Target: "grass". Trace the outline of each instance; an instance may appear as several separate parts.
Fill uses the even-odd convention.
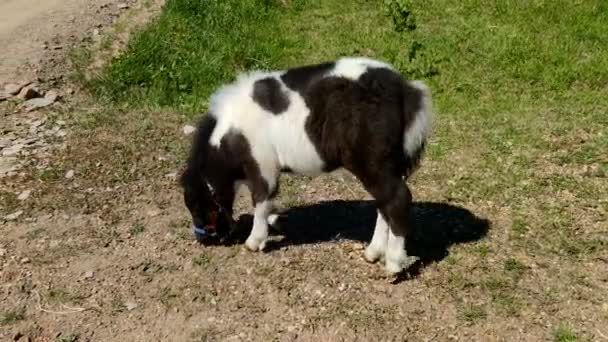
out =
[[[466,208],[493,221],[492,229],[482,242],[453,245],[435,267],[431,262],[412,287],[417,291],[429,291],[429,298],[438,297],[447,317],[509,334],[509,323],[559,341],[573,341],[596,328],[577,307],[585,307],[600,318],[606,313],[586,307],[593,290],[604,294],[602,272],[601,254],[606,248],[605,226],[608,209],[608,160],[604,151],[608,150],[608,99],[605,95],[608,82],[608,43],[603,37],[608,25],[608,5],[603,1],[505,1],[501,2],[389,0],[379,2],[360,0],[252,0],[202,1],[168,0],[161,15],[131,39],[125,51],[85,85],[105,105],[103,110],[76,117],[81,130],[77,146],[62,166],[40,174],[40,180],[59,184],[68,165],[78,165],[77,175],[93,175],[91,180],[80,178],[81,188],[121,186],[125,203],[135,201],[128,190],[151,186],[150,192],[165,192],[171,185],[158,179],[181,166],[187,144],[179,129],[206,110],[208,96],[220,85],[233,79],[239,72],[256,68],[273,69],[330,60],[347,55],[363,55],[383,59],[395,65],[406,77],[424,79],[432,88],[437,109],[435,126],[424,165],[411,181],[416,200],[439,202]],[[365,194],[353,180],[314,180],[303,177],[282,178],[279,202],[288,207],[334,198],[361,199]],[[268,287],[277,292],[288,288],[288,298],[283,300],[305,310],[310,294],[303,290],[295,297],[291,296],[300,288],[289,280],[296,276],[304,282],[325,273],[323,268],[311,262],[278,283],[274,261],[285,252],[279,250],[249,262],[259,263],[250,271],[258,290]],[[336,300],[327,299],[326,312],[314,306],[320,324],[345,324],[353,329],[374,326],[381,332],[382,323],[369,323],[377,312],[349,316],[345,308],[357,308],[364,295],[344,293]],[[188,220],[175,219],[167,225],[180,244],[191,240]],[[210,260],[224,260],[212,253],[180,254],[198,268],[208,267]],[[168,305],[181,299],[178,291],[164,285],[157,296]],[[93,193],[85,197],[89,208],[116,198],[116,194]],[[125,226],[131,236],[142,233],[144,227],[132,222]],[[555,327],[568,320],[573,328],[539,327],[541,320]],[[122,214],[109,211],[102,216],[120,222]],[[250,308],[271,306],[261,297]],[[92,57],[84,52],[75,57],[83,64]],[[70,204],[79,206],[84,200],[73,197]],[[13,206],[12,194],[1,194]],[[153,158],[169,155],[165,163]],[[390,308],[390,316],[403,308]],[[551,313],[550,317],[536,315],[540,312]],[[407,322],[424,325],[413,318]]]
[[[205,255],[202,254],[197,256],[192,259],[193,264],[194,264],[200,267],[206,267],[209,263],[209,258]]]
[[[482,319],[486,319],[487,315],[486,311],[483,306],[475,305],[463,305],[460,309],[460,318],[463,320],[471,323]]]
[[[571,328],[564,326],[562,326],[555,330],[554,335],[554,341],[557,342],[574,342],[579,341],[579,339],[577,335]]]
[[[7,312],[2,312],[2,314],[0,314],[0,325],[7,325],[15,323],[21,321],[25,319],[23,312],[19,311],[5,311]]]
[[[132,236],[135,236],[140,234],[144,232],[145,230],[145,226],[141,223],[137,222],[139,223],[135,223],[129,230],[129,234]]]
[[[48,300],[51,302],[63,304],[71,303],[78,304],[82,302],[86,297],[71,290],[60,288],[50,289],[47,295]]]

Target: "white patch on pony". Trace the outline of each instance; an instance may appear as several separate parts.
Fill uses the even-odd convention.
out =
[[[405,237],[402,235],[396,235],[392,228],[389,229],[387,248],[386,250],[385,261],[385,267],[388,272],[392,274],[398,273],[402,271],[408,259],[407,254],[405,250]]]
[[[374,231],[373,236],[369,245],[364,252],[364,256],[367,261],[372,263],[382,259],[385,255],[386,250],[388,242],[388,234],[389,228],[388,224],[381,213],[377,210],[377,219]]]
[[[268,235],[268,218],[273,207],[272,202],[268,200],[257,204],[256,205],[254,213],[254,219],[253,228],[250,234],[245,243],[247,248],[252,251],[260,251],[264,249]]]
[[[363,74],[370,68],[386,68],[392,70],[394,70],[392,66],[388,64],[379,61],[366,58],[340,58],[336,63],[335,68],[327,75],[329,76],[342,77],[356,81]]]
[[[430,135],[433,112],[430,89],[421,81],[410,81],[409,84],[422,92],[422,102],[420,105],[420,109],[415,113],[414,120],[404,132],[404,150],[408,156],[413,157],[421,147],[423,143],[428,137]]]
[[[268,224],[269,224],[274,226],[278,219],[279,219],[279,215],[277,214],[270,214],[268,218]]]
[[[296,173],[308,176],[316,176],[323,172],[324,163],[308,135],[305,129],[307,119],[310,114],[310,111],[301,95],[297,92],[293,91],[282,85],[284,91],[288,96],[289,102],[289,106],[286,112],[275,116],[271,122],[269,127],[270,133],[269,137],[272,142],[278,161],[280,167],[287,167]]]
[[[310,111],[300,94],[291,90],[281,81],[280,76],[285,71],[277,72],[258,72],[242,75],[233,83],[223,87],[212,95],[209,106],[210,112],[218,121],[210,139],[210,145],[219,147],[223,136],[232,130],[243,134],[249,143],[253,157],[258,163],[262,175],[268,183],[270,188],[274,188],[281,167],[287,167],[296,172],[305,175],[313,176],[321,174],[324,164],[321,158],[305,130],[305,123]],[[289,108],[278,116],[260,106],[252,98],[254,82],[267,77],[273,77],[277,79],[289,100]]]

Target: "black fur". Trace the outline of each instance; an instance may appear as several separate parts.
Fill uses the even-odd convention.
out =
[[[282,91],[280,82],[276,79],[271,77],[256,81],[254,84],[252,96],[253,100],[266,110],[271,112],[274,114],[280,114],[288,109],[290,103],[287,95]]]
[[[287,70],[287,72],[281,76],[281,80],[291,89],[301,94],[302,95],[307,92],[308,88],[323,77],[328,72],[332,70],[335,66],[335,62],[328,62],[319,64],[298,67]]]

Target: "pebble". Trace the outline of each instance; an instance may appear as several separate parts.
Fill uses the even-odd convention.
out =
[[[20,99],[24,100],[28,100],[41,96],[40,92],[36,88],[35,86],[31,85],[32,86],[27,86],[22,88],[17,96]]]
[[[74,177],[75,173],[75,171],[74,170],[71,170],[67,171],[64,177],[66,178],[64,179],[72,179]]]
[[[53,102],[57,101],[59,98],[58,92],[55,90],[50,90],[45,94],[44,98],[49,100]]]
[[[174,181],[176,180],[178,175],[177,172],[172,172],[167,174],[166,173],[165,178],[171,179],[170,180]]]
[[[120,9],[128,9],[129,7],[129,5],[125,3],[120,3],[116,6]]]
[[[48,106],[54,103],[54,100],[47,98],[31,98],[23,103],[23,108],[24,106],[27,112],[32,111],[39,108],[43,108]]]
[[[2,257],[6,255],[7,254],[7,250],[3,248],[0,248],[0,257]]]
[[[37,121],[32,122],[30,127],[37,128],[43,125],[46,121],[46,119],[42,118],[44,119],[35,120]]]
[[[31,260],[29,258],[25,257],[26,258],[23,258],[19,261],[23,264],[26,264],[31,262]]]
[[[13,156],[18,154],[23,149],[24,145],[22,144],[15,144],[11,146],[3,149],[2,151],[2,155],[5,156]]]
[[[196,128],[193,126],[189,125],[185,125],[183,128],[183,132],[186,136],[190,135],[196,131]]]
[[[13,83],[9,83],[4,86],[4,92],[10,95],[17,95],[21,90],[23,86],[23,85]]]
[[[25,190],[19,194],[17,198],[20,201],[24,201],[29,198],[30,194],[31,194],[32,190]]]
[[[128,311],[131,311],[138,307],[139,306],[135,303],[130,301],[125,303],[125,306]]]
[[[91,279],[94,277],[94,272],[92,271],[88,271],[84,273],[83,278],[84,279],[86,280]]]

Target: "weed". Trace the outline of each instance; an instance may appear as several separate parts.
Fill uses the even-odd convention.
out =
[[[517,278],[521,277],[527,268],[527,266],[521,262],[515,259],[511,258],[508,258],[504,263],[504,270],[510,274],[514,277]]]
[[[194,264],[201,267],[206,267],[209,263],[209,259],[206,255],[202,254],[192,258],[193,264]]]
[[[135,223],[134,225],[130,227],[129,232],[130,235],[133,236],[139,235],[145,231],[145,228],[143,224],[139,223]]]
[[[516,218],[513,222],[512,227],[513,236],[516,238],[522,238],[526,234],[528,230],[528,226],[524,220],[520,218]]]
[[[5,325],[11,324],[22,320],[25,319],[24,313],[21,311],[8,311],[1,314],[0,315],[0,324]]]
[[[17,198],[18,195],[14,193],[6,191],[0,190],[0,208],[1,208],[7,212],[12,212],[16,210],[19,206],[19,202]]]
[[[72,292],[66,289],[59,288],[55,289],[51,289],[48,293],[47,297],[50,301],[63,304],[68,303],[73,303],[78,304],[83,301],[85,297],[77,293]]]
[[[481,245],[477,246],[477,252],[481,258],[484,258],[490,253],[491,249],[487,244],[479,244]]]
[[[575,342],[579,340],[579,339],[576,333],[570,328],[566,326],[561,326],[555,330],[553,334],[554,340],[556,342]]]
[[[34,228],[26,233],[25,236],[26,239],[31,241],[41,237],[42,236],[46,233],[45,229],[41,228]]]
[[[484,319],[488,316],[484,307],[479,305],[462,305],[459,311],[459,317],[463,320],[469,322],[473,322]]]
[[[58,342],[75,342],[79,341],[79,335],[75,334],[69,334],[71,335],[63,336],[59,336],[57,339]]]
[[[412,11],[412,0],[384,0],[384,8],[386,15],[391,18],[397,32],[402,32],[407,30],[411,31],[416,29],[415,17]]]

